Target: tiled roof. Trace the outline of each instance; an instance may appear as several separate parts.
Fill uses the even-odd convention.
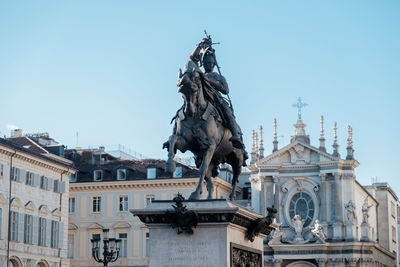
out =
[[[164,172],[165,160],[147,159],[143,160],[115,160],[106,162],[99,164],[92,164],[88,163],[77,166],[78,174],[76,182],[93,182],[94,171],[99,170],[103,170],[103,182],[112,181],[117,181],[117,173],[119,169],[126,169],[126,180],[142,180],[147,179],[147,168],[156,168],[156,179],[165,179],[172,178],[171,174]],[[176,162],[176,165],[182,167],[182,178],[191,178],[200,176],[198,170]]]
[[[7,141],[11,142],[16,145],[20,147],[24,148],[32,152],[40,154],[47,153],[49,152],[43,148],[35,142],[28,137],[24,137],[26,136],[22,137],[19,137],[7,138]]]
[[[34,142],[28,138],[28,140],[24,139],[24,137],[21,138],[8,138],[6,139],[0,138],[0,144],[1,144],[15,150],[21,151],[40,158],[47,161],[62,165],[69,168],[73,167],[72,161],[69,165],[69,161],[61,158],[58,161],[57,156],[52,155]]]

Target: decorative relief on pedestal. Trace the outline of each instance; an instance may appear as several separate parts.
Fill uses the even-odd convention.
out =
[[[261,251],[251,250],[251,251],[247,248],[231,243],[231,266],[236,267],[248,266],[249,267],[262,267],[262,256]]]

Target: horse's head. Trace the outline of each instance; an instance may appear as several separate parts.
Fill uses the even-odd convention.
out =
[[[204,104],[204,100],[202,94],[202,88],[201,75],[193,62],[189,62],[191,63],[187,64],[184,71],[180,70],[179,71],[178,92],[182,93],[182,96],[184,100],[184,111],[185,115],[190,116],[194,116],[198,110],[198,107]]]

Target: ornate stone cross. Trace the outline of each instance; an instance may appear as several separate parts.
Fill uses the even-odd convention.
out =
[[[292,107],[294,107],[298,109],[298,118],[301,119],[301,109],[309,105],[304,102],[303,101],[301,98],[302,97],[299,97],[297,102],[296,104],[292,104]]]

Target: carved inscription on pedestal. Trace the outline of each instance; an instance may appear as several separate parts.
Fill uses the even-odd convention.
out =
[[[262,267],[262,252],[260,251],[249,248],[244,247],[236,244],[231,243],[231,267]]]

